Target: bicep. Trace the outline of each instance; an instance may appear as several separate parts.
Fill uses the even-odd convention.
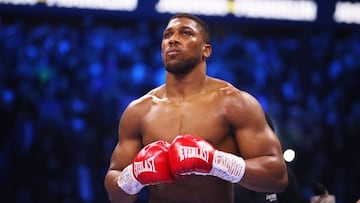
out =
[[[277,137],[274,133],[269,127],[265,127],[256,129],[249,127],[239,130],[236,134],[236,140],[238,145],[239,151],[244,158],[253,158],[263,156],[281,156],[282,152],[281,146],[279,141]]]
[[[246,93],[242,93],[241,96],[235,101],[239,103],[232,106],[233,109],[230,112],[228,116],[235,133],[235,137],[238,147],[240,154],[245,158],[252,158],[262,156],[271,156],[273,155],[278,156],[282,154],[281,146],[277,136],[274,132],[269,126],[266,120],[265,114],[259,102],[252,96]]]
[[[116,145],[111,158],[110,169],[121,170],[133,161],[133,159],[138,152],[142,146],[141,136],[139,132],[140,124],[138,118],[134,112],[130,109],[126,109],[121,118],[119,122],[118,131],[118,141]]]
[[[110,167],[108,167],[112,170],[121,170],[124,168],[133,161],[134,158],[137,153],[141,148],[141,142],[137,140],[133,140],[123,139],[124,140],[118,142],[113,152],[111,159]]]

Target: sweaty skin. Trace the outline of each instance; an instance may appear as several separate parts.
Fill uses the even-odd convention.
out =
[[[257,100],[249,94],[236,88],[227,82],[206,76],[206,58],[210,56],[212,50],[210,44],[204,42],[201,28],[194,20],[182,17],[170,20],[165,30],[161,46],[163,59],[166,69],[166,80],[165,84],[150,91],[150,92],[129,104],[120,119],[118,131],[118,142],[112,155],[108,172],[105,178],[105,186],[109,194],[109,198],[113,203],[126,202],[134,202],[138,195],[128,195],[119,188],[116,181],[122,169],[131,163],[137,152],[146,145],[157,140],[163,140],[170,143],[178,135],[192,134],[202,137],[211,143],[216,149],[234,154],[245,159],[246,165],[245,175],[238,184],[252,190],[264,192],[280,192],[286,187],[287,183],[286,165],[283,159],[281,146],[277,137],[267,124],[263,110]],[[233,184],[215,177],[190,175],[177,180],[173,183],[153,185],[149,186],[149,202],[162,203],[160,202],[173,203],[199,202],[216,203],[233,202]]]

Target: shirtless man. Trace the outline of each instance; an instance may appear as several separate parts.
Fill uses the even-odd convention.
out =
[[[287,169],[283,159],[281,146],[277,137],[267,124],[263,110],[257,100],[249,94],[236,88],[227,82],[207,76],[206,71],[206,60],[211,54],[210,36],[208,27],[203,21],[192,15],[180,14],[172,17],[164,31],[161,45],[163,61],[166,69],[166,80],[165,84],[154,89],[145,95],[129,104],[120,119],[118,131],[118,142],[113,152],[108,171],[105,178],[105,187],[112,203],[129,202],[135,202],[138,194],[144,186],[149,188],[149,202],[159,203],[163,202],[170,203],[176,202],[229,203],[234,201],[233,184],[238,184],[251,190],[262,192],[281,192],[287,185]]]

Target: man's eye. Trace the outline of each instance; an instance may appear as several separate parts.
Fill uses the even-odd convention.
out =
[[[171,33],[165,33],[163,36],[163,38],[169,38],[171,35]]]
[[[186,36],[193,34],[191,32],[185,31],[184,30],[183,35],[187,35]]]

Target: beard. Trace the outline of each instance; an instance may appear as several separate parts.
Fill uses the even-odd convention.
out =
[[[184,75],[192,71],[197,64],[198,64],[200,60],[198,58],[194,57],[192,58],[176,60],[175,59],[168,61],[164,60],[164,64],[167,71],[167,72],[178,75]]]

